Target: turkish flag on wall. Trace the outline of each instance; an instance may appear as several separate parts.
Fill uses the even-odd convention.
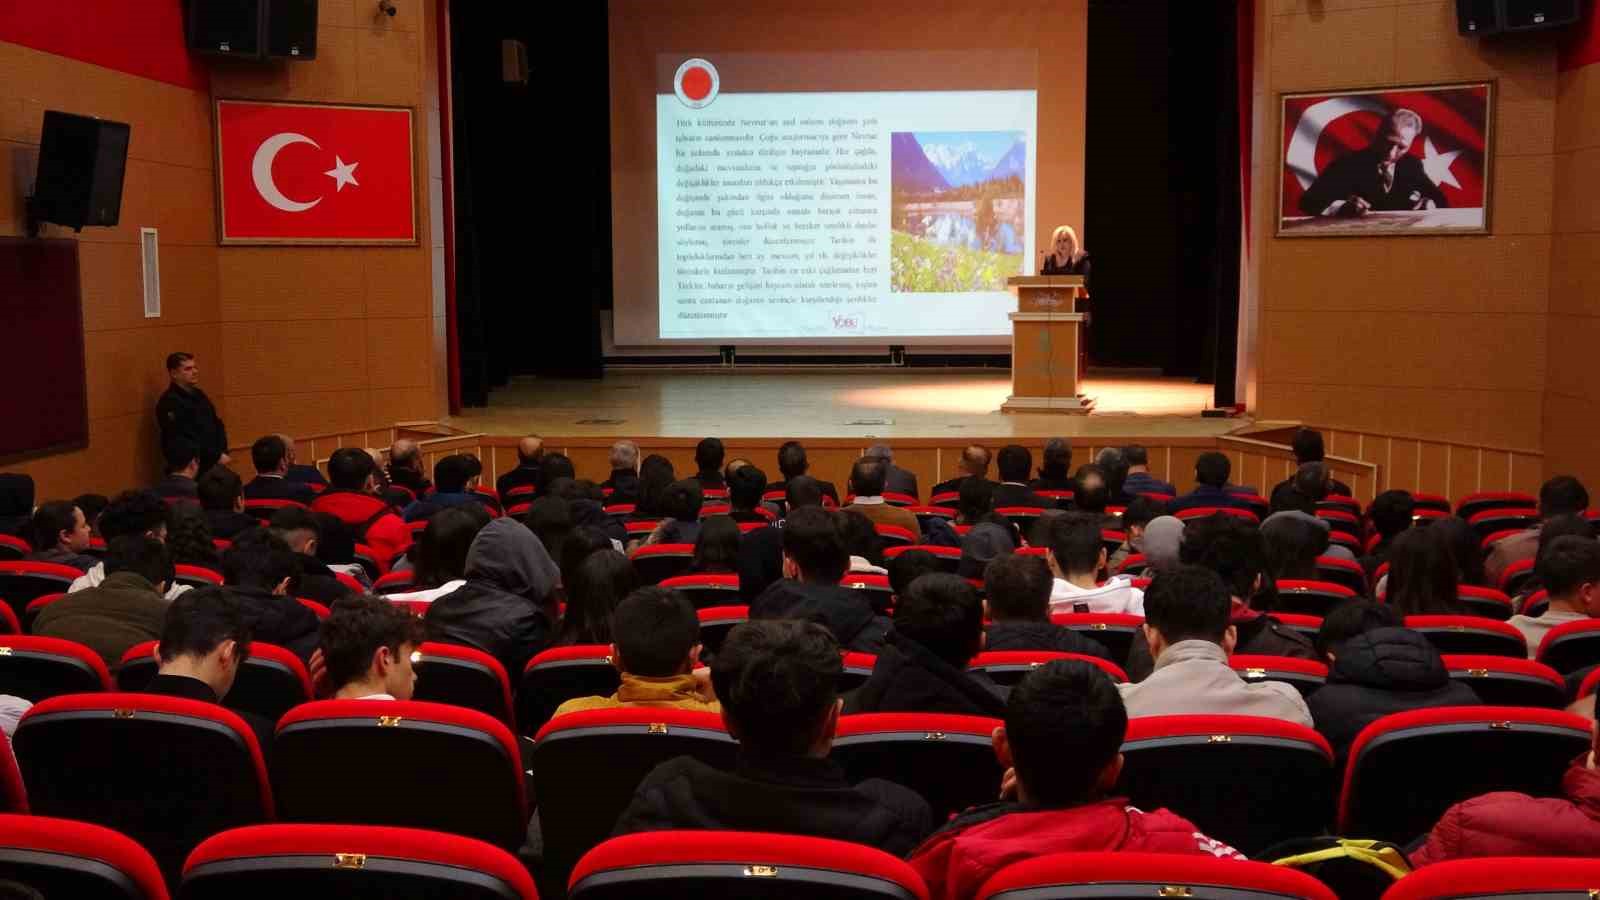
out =
[[[410,109],[218,100],[216,106],[221,243],[414,243],[416,239],[415,186],[412,114]]]

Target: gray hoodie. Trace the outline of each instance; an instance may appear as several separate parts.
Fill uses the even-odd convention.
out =
[[[521,523],[508,517],[489,522],[475,537],[466,558],[466,583],[455,591],[435,599],[425,617],[429,639],[473,647],[498,658],[515,684],[526,664],[547,642],[552,626],[542,606],[558,583],[559,570],[538,538]]]

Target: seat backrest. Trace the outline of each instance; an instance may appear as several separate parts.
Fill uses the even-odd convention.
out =
[[[1514,658],[1527,658],[1527,642],[1521,632],[1505,622],[1478,616],[1454,615],[1420,615],[1405,617],[1404,626],[1425,635],[1441,654],[1481,654],[1507,656]]]
[[[123,653],[115,679],[117,691],[139,692],[144,690],[160,668],[157,654],[159,642],[154,640],[137,643]]]
[[[1539,513],[1535,507],[1506,507],[1490,509],[1471,515],[1468,521],[1474,532],[1481,538],[1503,532],[1507,534],[1536,526],[1540,521]]]
[[[58,695],[113,690],[113,684],[108,670],[100,656],[86,646],[72,641],[57,638],[19,635],[0,635],[0,693],[13,695],[35,702]]]
[[[1125,762],[1118,790],[1140,809],[1169,808],[1195,823],[1200,831],[1249,855],[1287,838],[1319,833],[1331,809],[1334,788],[1333,753],[1326,739],[1312,729],[1278,719],[1239,716],[1199,715],[1131,718],[1122,748]]]
[[[369,581],[375,581],[387,572],[388,560],[383,558],[376,550],[364,543],[357,543],[354,552],[354,561],[362,566]]]
[[[1294,687],[1304,696],[1308,696],[1326,683],[1328,667],[1319,660],[1267,655],[1234,654],[1229,657],[1230,667],[1245,681],[1253,683],[1264,681],[1281,681]]]
[[[1600,619],[1588,619],[1561,624],[1547,632],[1541,641],[1536,658],[1562,674],[1568,674],[1600,663]]]
[[[734,605],[706,607],[697,610],[700,640],[702,647],[701,659],[707,660],[715,656],[729,632],[749,619],[749,610],[747,605]]]
[[[696,609],[722,606],[736,603],[740,597],[740,582],[738,574],[690,574],[664,579],[659,586],[677,591],[685,596]]]
[[[38,597],[49,594],[67,592],[73,581],[83,576],[84,572],[71,566],[37,561],[0,561],[0,596],[10,605],[15,616],[20,620],[24,616],[27,604]]]
[[[216,570],[203,566],[184,564],[176,564],[175,569],[175,579],[178,583],[187,585],[193,588],[199,588],[222,585],[224,581],[222,574]]]
[[[977,900],[1025,900],[1093,898],[1097,900],[1129,900],[1159,897],[1178,897],[1201,900],[1335,900],[1335,893],[1314,877],[1293,869],[1261,863],[1196,855],[1103,852],[1051,854],[1017,863],[996,872],[977,892]]]
[[[129,837],[100,825],[42,816],[0,815],[0,878],[30,886],[48,898],[80,898],[90,900],[165,900],[169,896],[160,870],[149,852]]]
[[[987,651],[979,653],[968,662],[967,670],[985,673],[991,680],[1002,685],[1015,685],[1030,671],[1057,660],[1075,660],[1092,664],[1101,669],[1116,682],[1120,683],[1128,681],[1125,671],[1121,667],[1102,658],[1083,654],[1050,651],[1017,650],[1013,651]]]
[[[640,546],[630,553],[630,559],[636,572],[644,584],[658,584],[665,579],[686,573],[693,560],[694,544],[665,543]]]
[[[1117,567],[1116,574],[1141,575],[1151,566],[1148,560],[1143,553],[1131,553]]]
[[[237,900],[241,897],[446,897],[464,900],[537,900],[537,891],[526,867],[507,851],[477,840],[438,831],[364,825],[272,824],[235,829],[213,836],[198,846],[185,864],[179,896],[187,900]]]
[[[1114,660],[1126,660],[1133,640],[1144,640],[1142,633],[1143,617],[1129,614],[1083,613],[1058,613],[1051,616],[1051,622],[1071,629],[1104,645]]]
[[[1317,580],[1284,579],[1277,582],[1278,600],[1275,608],[1288,612],[1319,616],[1326,616],[1332,609],[1357,596],[1357,591],[1340,584]]]
[[[417,679],[412,699],[454,705],[476,710],[492,717],[510,727],[514,727],[514,710],[510,682],[504,667],[495,657],[471,647],[437,642],[425,642],[418,649]]]
[[[1499,590],[1492,588],[1463,584],[1458,586],[1457,593],[1458,600],[1468,614],[1502,620],[1509,619],[1514,612],[1514,606],[1511,598]]]
[[[1321,630],[1322,617],[1303,614],[1285,613],[1274,611],[1271,615],[1285,626],[1313,640]]]
[[[1231,516],[1245,520],[1259,525],[1260,517],[1250,510],[1234,507],[1192,507],[1173,513],[1176,518],[1184,520],[1208,518],[1218,514]]]
[[[1522,707],[1474,706],[1426,709],[1388,715],[1365,728],[1352,744],[1340,799],[1337,832],[1406,843],[1427,832],[1452,803],[1493,791],[1520,791],[1537,796],[1559,796],[1560,781],[1569,763],[1591,745],[1591,721],[1564,712]]]
[[[1383,896],[1383,900],[1442,900],[1519,897],[1541,900],[1591,900],[1595,895],[1595,885],[1600,884],[1600,859],[1591,858],[1531,857],[1493,857],[1455,860],[1430,865],[1415,871],[1394,884]]]
[[[520,755],[513,734],[503,723],[473,709],[418,701],[330,700],[301,704],[281,718],[273,748],[273,782],[282,820],[422,827],[473,837],[513,850],[525,840],[528,815]]]
[[[856,592],[869,603],[874,610],[881,613],[890,608],[893,592],[888,576],[869,573],[851,573],[846,574],[840,581],[840,585]]]
[[[1323,556],[1316,559],[1318,580],[1338,584],[1360,594],[1366,593],[1368,587],[1365,572],[1359,563],[1341,558]]]
[[[611,659],[609,644],[559,646],[539,653],[530,660],[522,673],[515,697],[518,734],[533,735],[554,715],[556,709],[567,700],[589,696],[608,696],[616,692],[620,684],[620,676]]]
[[[1455,510],[1456,515],[1469,520],[1472,516],[1488,510],[1508,508],[1537,508],[1538,498],[1533,495],[1521,492],[1479,492],[1466,495],[1459,499]],[[1418,503],[1416,496],[1432,497],[1430,495],[1414,495],[1414,503]]]
[[[406,570],[388,573],[375,580],[371,592],[378,595],[406,592],[412,590],[415,584],[413,571]]]
[[[1523,587],[1534,577],[1535,560],[1530,558],[1514,561],[1503,570],[1498,584],[1499,590],[1508,595],[1514,596],[1522,592]]]
[[[1482,704],[1494,706],[1527,706],[1560,709],[1567,705],[1567,685],[1562,675],[1544,664],[1532,660],[1488,655],[1452,655],[1442,657],[1451,679],[1471,686]]]
[[[902,860],[876,849],[846,842],[796,835],[719,831],[711,842],[698,833],[646,832],[611,838],[588,852],[573,871],[568,896],[574,900],[622,900],[626,898],[678,896],[708,898],[761,895],[808,900],[922,900],[928,893],[919,875]]]
[[[564,882],[582,855],[605,840],[630,802],[639,783],[659,764],[686,754],[718,769],[732,769],[737,755],[737,743],[726,730],[719,714],[666,708],[624,707],[577,712],[559,716],[545,725],[535,738],[532,769],[545,847],[544,866],[550,881]]]
[[[885,524],[875,524],[874,529],[885,546],[910,546],[916,543],[916,534],[909,529],[900,526]]]
[[[0,561],[20,561],[32,554],[33,550],[28,541],[18,537],[0,534]]]
[[[859,687],[869,678],[875,666],[877,658],[875,654],[854,651],[842,653],[843,668],[840,675],[838,691],[842,694]]]
[[[910,545],[890,547],[885,549],[884,556],[886,560],[892,560],[905,553],[916,551],[926,552],[933,556],[938,565],[940,571],[954,575],[958,570],[961,554],[960,548],[937,545],[915,544]]]
[[[917,791],[931,804],[936,822],[943,822],[953,813],[993,800],[998,794],[1002,770],[992,748],[992,732],[1003,723],[999,719],[975,716],[919,713],[878,713],[840,716],[831,757],[841,764],[852,782],[873,778],[887,779]]]
[[[254,640],[250,646],[250,654],[239,668],[234,684],[222,702],[225,707],[257,714],[275,722],[292,707],[311,700],[315,694],[308,668],[295,653],[283,647]]]
[[[30,809],[37,814],[92,822],[112,828],[145,846],[172,884],[187,853],[205,837],[228,828],[267,821],[274,815],[273,799],[256,734],[238,715],[216,704],[167,696],[130,693],[99,693],[56,697],[37,704],[23,716],[12,741],[28,791]]]

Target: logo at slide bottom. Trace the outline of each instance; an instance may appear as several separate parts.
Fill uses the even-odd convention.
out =
[[[677,98],[686,106],[693,109],[701,109],[711,104],[718,95],[720,87],[720,78],[717,70],[711,62],[700,58],[692,58],[683,62],[674,73],[674,88]]]
[[[829,318],[832,330],[836,332],[859,333],[864,329],[864,320],[861,314],[857,312],[850,313],[832,313]]]

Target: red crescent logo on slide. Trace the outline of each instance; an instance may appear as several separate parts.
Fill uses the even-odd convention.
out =
[[[714,101],[720,90],[720,77],[714,65],[705,59],[692,58],[683,62],[676,71],[674,78],[674,90],[677,97],[685,106],[694,109],[704,108]]]

